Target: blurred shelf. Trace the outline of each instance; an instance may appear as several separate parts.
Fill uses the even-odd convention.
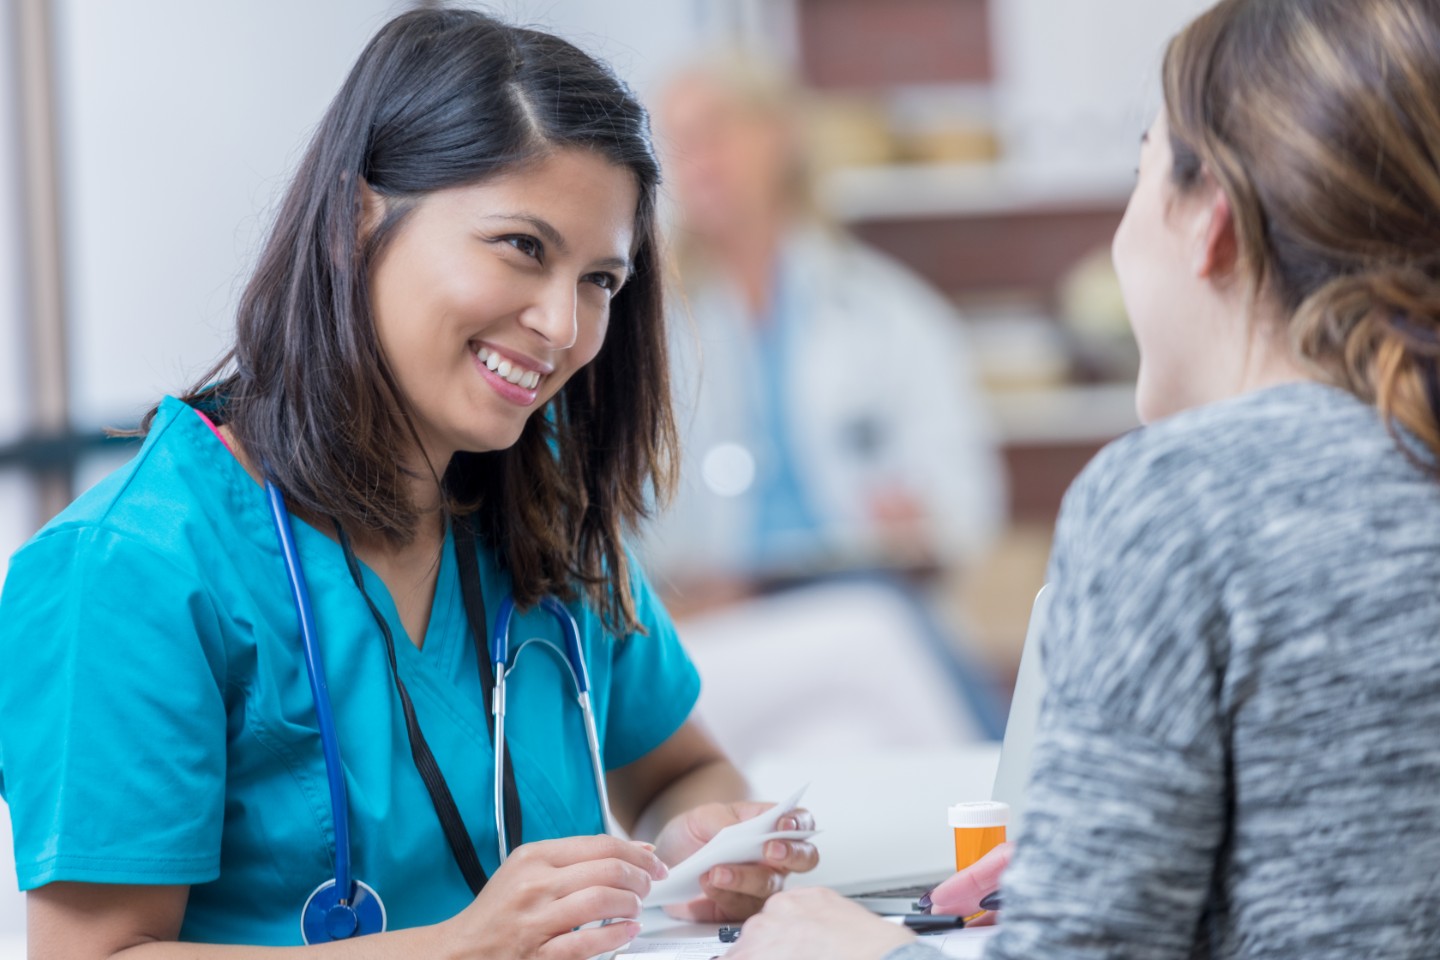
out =
[[[1128,171],[1102,170],[1045,171],[1004,164],[904,164],[837,169],[822,176],[818,193],[823,208],[842,221],[988,216],[1056,210],[1124,209],[1135,181]]]
[[[1001,443],[1007,447],[1026,446],[1081,446],[1102,445],[1139,426],[1135,405],[1135,387],[1133,383],[1105,384],[1000,390],[990,393],[991,409],[999,430]]]

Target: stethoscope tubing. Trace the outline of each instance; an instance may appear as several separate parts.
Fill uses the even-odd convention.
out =
[[[313,698],[330,796],[334,837],[335,881],[343,903],[350,902],[354,892],[351,876],[348,800],[339,750],[338,737],[308,588],[294,538],[290,515],[282,493],[274,483],[267,479],[265,487],[275,524],[299,621],[308,676]]]
[[[601,810],[604,832],[617,835],[610,804],[589,690],[589,676],[577,625],[571,613],[553,596],[544,596],[538,605],[560,625],[566,647],[565,658],[575,686],[575,697],[581,713],[597,800]],[[510,633],[516,608],[512,594],[503,599],[497,612],[490,647],[490,652],[496,681],[491,703],[495,724],[494,804],[499,851],[499,861],[502,865],[508,857],[508,851],[504,796],[506,690],[510,659]]]
[[[347,794],[337,732],[310,595],[294,537],[292,520],[280,488],[266,477],[265,488],[297,614],[330,795],[334,841],[335,876],[333,881],[338,904],[328,915],[322,905],[318,923],[327,924],[341,911],[344,930],[327,931],[330,940],[354,935],[360,922],[352,906],[357,903],[357,886],[351,875],[351,852]],[[610,805],[591,700],[588,670],[577,624],[569,611],[555,597],[544,596],[538,604],[557,622],[564,637],[566,661],[581,714],[597,798],[605,832],[618,834]],[[491,707],[495,722],[494,794],[499,862],[503,864],[508,856],[504,795],[506,686],[510,648],[509,638],[516,608],[512,594],[502,601],[488,645],[496,680]],[[372,932],[385,929],[385,907],[373,889],[366,887],[366,906],[378,914],[378,926]],[[330,885],[328,881],[311,894],[302,913],[302,931],[311,943],[307,929],[311,902]]]

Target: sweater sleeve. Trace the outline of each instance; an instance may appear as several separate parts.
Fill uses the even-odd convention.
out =
[[[1002,928],[986,958],[1188,958],[1204,936],[1203,920],[1225,831],[1228,781],[1219,699],[1224,635],[1214,558],[1235,547],[1217,541],[1203,500],[1204,465],[1184,449],[1153,450],[1136,434],[1109,448],[1077,481],[1062,509],[1049,576],[1055,594],[1041,643],[1047,684],[1019,847],[1004,882],[1006,909]]]

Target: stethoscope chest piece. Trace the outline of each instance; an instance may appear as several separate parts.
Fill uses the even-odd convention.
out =
[[[342,903],[338,884],[332,879],[322,884],[311,893],[302,910],[302,934],[305,944],[312,945],[377,933],[385,931],[387,921],[385,907],[376,891],[363,881],[354,881],[355,893],[350,903]]]

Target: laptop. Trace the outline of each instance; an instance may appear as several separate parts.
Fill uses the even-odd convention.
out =
[[[1024,812],[1025,790],[1031,769],[1033,749],[1045,684],[1041,660],[1041,637],[1050,602],[1049,586],[1041,589],[1033,603],[991,798],[1009,804],[1011,813],[1006,836],[1017,837]],[[917,900],[951,875],[952,871],[841,885],[837,891],[876,913],[891,915],[920,912]]]

